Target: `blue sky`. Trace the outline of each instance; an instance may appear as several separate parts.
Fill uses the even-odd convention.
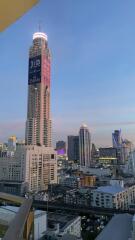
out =
[[[5,140],[10,134],[15,134],[20,138],[24,138],[24,125],[26,117],[27,105],[27,86],[28,64],[28,51],[32,41],[32,36],[34,32],[38,30],[38,23],[41,22],[42,30],[47,33],[52,54],[52,94],[51,98],[53,129],[53,140],[66,138],[67,134],[76,134],[81,124],[84,122],[89,126],[92,136],[92,140],[98,145],[104,145],[106,146],[111,144],[111,133],[114,129],[121,128],[123,136],[135,142],[135,16],[134,12],[135,8],[135,0],[117,0],[110,1],[106,0],[41,0],[40,3],[26,14],[18,21],[0,34],[0,78],[1,82],[0,95],[1,110],[0,119],[0,141]]]

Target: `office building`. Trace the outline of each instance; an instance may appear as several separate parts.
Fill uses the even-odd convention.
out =
[[[119,164],[123,164],[124,162],[124,158],[122,145],[122,141],[121,130],[115,130],[113,134],[112,132],[112,142],[113,148],[116,148],[117,150],[117,163]]]
[[[121,134],[121,130],[115,130],[113,134],[112,132],[112,143],[114,148],[117,148],[121,147],[122,139]]]
[[[68,160],[73,160],[71,161],[79,162],[79,136],[68,136]]]
[[[132,142],[126,139],[125,138],[122,142],[122,149],[124,162],[125,164],[128,159],[128,155],[129,157],[131,150],[132,152],[133,146]]]
[[[133,151],[131,151],[128,156],[128,160],[125,166],[125,171],[127,174],[131,174],[131,175],[135,176],[135,150]]]
[[[109,147],[107,148],[99,148],[99,163],[102,163],[103,165],[107,164],[112,165],[116,165],[117,163],[117,149],[115,148]]]
[[[66,142],[61,140],[61,141],[56,142],[56,150],[58,155],[65,155],[66,153]]]
[[[87,126],[88,125],[83,124],[80,128],[79,133],[79,144],[80,160],[80,166],[83,167],[90,167],[91,165],[91,138],[89,130]]]
[[[29,184],[22,181],[6,180],[1,180],[0,178],[0,188],[1,192],[7,193],[20,196],[24,196],[27,191],[28,193],[29,188],[28,185]],[[14,179],[14,176],[13,177]]]
[[[47,147],[51,147],[51,129],[50,106],[50,78],[51,64],[51,60],[50,51],[48,47],[48,39],[45,33],[38,32],[33,35],[33,43],[29,51],[29,63],[28,86],[28,103],[26,127],[25,141],[26,145],[43,145]]]
[[[93,166],[96,166],[94,165],[98,162],[99,158],[99,149],[97,149],[94,143],[92,143],[91,152],[91,161]]]

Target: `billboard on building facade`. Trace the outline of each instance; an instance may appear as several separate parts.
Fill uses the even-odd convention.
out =
[[[39,56],[33,57],[29,59],[29,73],[28,80],[28,84],[33,84],[42,82],[41,81],[41,55]]]

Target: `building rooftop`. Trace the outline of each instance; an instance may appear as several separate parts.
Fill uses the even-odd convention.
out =
[[[97,191],[105,193],[114,194],[118,193],[125,190],[123,189],[125,188],[120,187],[122,186],[116,185],[114,186],[103,186],[99,187],[94,191]]]
[[[61,213],[57,212],[53,213],[54,212],[49,212],[48,215],[48,221],[49,225],[54,225],[58,223],[61,231],[63,231],[67,225],[68,225],[77,218],[79,218],[72,215],[68,215]]]
[[[66,234],[59,239],[64,240],[70,240],[68,239],[73,240],[81,240],[83,238],[79,238],[75,236],[68,234]]]
[[[38,218],[42,216],[47,215],[46,211],[38,210],[37,209],[34,213],[34,218]]]
[[[114,216],[103,230],[97,237],[95,240],[128,240],[131,236],[132,226],[132,222],[133,216],[129,214],[119,214]]]
[[[46,40],[47,42],[48,38],[47,35],[45,33],[39,32],[37,32],[33,34],[33,40],[37,38],[42,38]]]
[[[88,128],[88,127],[84,122],[81,126],[81,128]]]
[[[80,169],[84,172],[82,173],[95,175],[100,177],[103,176],[111,176],[111,170],[108,168],[104,169],[106,168],[82,168],[84,169]]]

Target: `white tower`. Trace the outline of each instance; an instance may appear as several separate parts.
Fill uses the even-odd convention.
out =
[[[83,167],[90,167],[91,163],[91,138],[89,130],[87,126],[88,125],[83,124],[80,128],[79,133],[79,142],[80,158],[80,166]]]

